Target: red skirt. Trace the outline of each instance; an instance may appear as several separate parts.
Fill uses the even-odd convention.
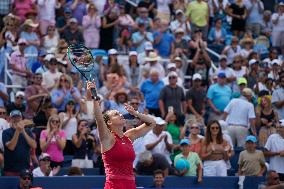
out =
[[[124,180],[114,179],[110,179],[112,180],[107,180],[105,183],[104,189],[136,189],[136,187],[135,180]]]

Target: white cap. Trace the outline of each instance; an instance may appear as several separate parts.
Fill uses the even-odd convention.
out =
[[[55,58],[54,54],[47,54],[44,59],[45,61],[49,61],[53,58]]]
[[[284,127],[284,119],[280,120],[279,119],[280,125],[280,126]]]
[[[23,91],[17,91],[16,96],[16,97],[21,96],[23,96],[24,98],[25,94]]]
[[[201,80],[202,80],[202,76],[198,73],[195,73],[192,78],[193,81],[198,79]]]
[[[148,41],[144,43],[144,46],[145,50],[153,50],[153,46],[151,42]]]
[[[258,62],[256,59],[252,59],[249,61],[249,65],[250,65],[254,64]]]
[[[129,54],[129,56],[137,56],[138,55],[136,51],[130,51]]]
[[[222,55],[219,57],[219,61],[223,60],[227,60],[227,56],[226,55]]]
[[[176,68],[176,64],[174,63],[170,63],[167,65],[167,69]]]
[[[27,44],[27,41],[25,39],[21,38],[19,39],[17,44]]]
[[[178,77],[178,74],[174,71],[170,71],[172,72],[169,72],[167,76],[169,77],[173,76]]]
[[[178,9],[178,11],[177,9],[175,13],[176,15],[180,13],[184,14],[184,12],[180,9]]]
[[[51,159],[50,158],[50,155],[47,153],[42,153],[39,157],[39,161],[43,160],[47,158]]]
[[[77,19],[76,18],[72,18],[68,21],[71,23],[78,23]]]
[[[266,63],[271,64],[271,60],[268,58],[266,58],[261,61],[264,63]]]
[[[111,49],[109,50],[108,51],[108,55],[114,55],[118,54],[117,50],[115,49]]]
[[[155,120],[156,124],[159,125],[165,125],[167,122],[160,117],[156,117]]]
[[[175,33],[184,33],[184,29],[182,28],[177,28],[175,31]]]
[[[175,57],[174,61],[181,61],[183,60],[179,57]]]
[[[281,65],[281,63],[279,59],[275,59],[271,61],[271,65],[278,64],[276,65]]]

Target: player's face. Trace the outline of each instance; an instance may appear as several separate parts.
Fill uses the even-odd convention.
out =
[[[126,121],[121,113],[117,111],[115,111],[110,117],[110,119],[111,125],[116,126],[124,126]]]

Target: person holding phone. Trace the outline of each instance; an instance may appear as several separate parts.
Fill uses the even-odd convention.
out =
[[[136,187],[134,174],[133,169],[133,162],[135,158],[135,154],[132,143],[136,139],[143,136],[153,128],[156,124],[151,116],[136,112],[133,107],[125,103],[125,108],[128,112],[141,120],[143,124],[135,128],[129,130],[125,132],[123,132],[126,122],[122,115],[116,110],[109,110],[103,115],[98,101],[94,100],[94,112],[98,130],[101,147],[102,157],[104,164],[106,175],[105,189],[122,188],[135,189]],[[87,91],[94,90],[96,87],[95,83],[87,82]]]

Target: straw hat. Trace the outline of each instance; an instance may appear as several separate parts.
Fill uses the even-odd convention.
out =
[[[145,58],[145,61],[148,62],[152,62],[160,60],[160,58],[157,54],[156,52],[150,52],[148,57]]]
[[[34,28],[38,27],[39,24],[35,24],[31,19],[27,19],[27,21],[26,19],[23,25],[25,26],[29,26]]]
[[[246,44],[247,43],[252,43],[254,45],[255,44],[254,40],[250,37],[247,37],[243,38],[240,42],[240,43],[242,46]]]

